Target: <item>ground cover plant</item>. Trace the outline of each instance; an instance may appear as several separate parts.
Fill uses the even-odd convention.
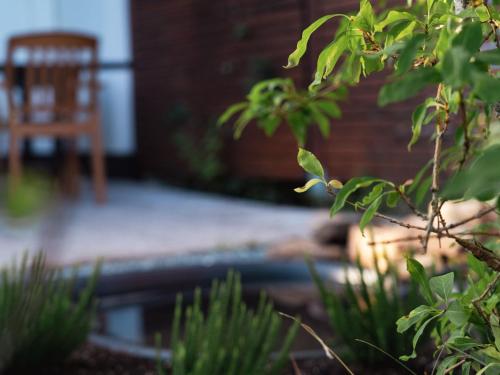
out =
[[[420,241],[420,252],[426,253],[431,238],[448,238],[475,258],[468,270],[469,283],[464,294],[456,294],[453,272],[429,278],[419,263],[413,260],[408,260],[408,270],[419,284],[428,304],[418,307],[398,322],[400,333],[415,328],[413,343],[414,348],[424,332],[430,331],[435,339],[436,353],[430,361],[433,373],[472,372],[491,374],[498,373],[500,365],[500,334],[498,305],[500,261],[499,249],[500,171],[498,164],[500,157],[500,72],[500,18],[497,0],[486,2],[482,0],[410,0],[399,5],[362,0],[356,14],[326,14],[304,30],[295,50],[289,56],[287,68],[297,67],[307,50],[310,37],[319,27],[327,27],[331,19],[339,19],[339,24],[332,39],[318,55],[315,77],[306,93],[296,89],[291,97],[287,88],[268,81],[256,85],[246,101],[233,105],[220,118],[221,125],[236,116],[234,123],[237,137],[253,119],[270,135],[281,122],[287,122],[301,145],[306,145],[307,130],[311,124],[317,124],[326,136],[331,114],[338,113],[336,98],[326,103],[323,95],[341,91],[374,73],[384,70],[391,72],[386,83],[379,92],[378,103],[382,106],[416,97],[421,101],[407,119],[412,132],[407,149],[420,141],[423,127],[432,127],[433,157],[414,178],[402,183],[369,176],[355,177],[347,181],[327,180],[322,163],[309,151],[300,148],[297,162],[313,178],[296,191],[303,192],[316,185],[323,185],[332,195],[331,215],[335,215],[346,206],[352,206],[363,213],[359,226],[363,232],[375,217],[419,232],[418,236],[395,238],[393,242]],[[482,202],[483,209],[458,222],[446,222],[441,212],[444,202],[474,200]],[[420,226],[380,212],[383,207],[390,209],[399,204],[405,205],[426,222]],[[481,226],[463,229],[463,225],[481,219]],[[400,358],[407,360],[417,355],[415,351]],[[427,205],[420,204],[427,194]]]
[[[99,267],[96,267],[85,287],[74,302],[74,279],[64,279],[59,271],[48,267],[44,255],[41,253],[31,258],[25,255],[20,263],[15,263],[1,272],[0,297],[0,372],[12,374],[36,373],[42,369],[62,362],[76,349],[84,343],[90,331],[94,314],[94,291]]]
[[[271,303],[263,293],[255,311],[246,306],[242,299],[242,289],[239,274],[229,270],[226,280],[222,282],[215,280],[210,290],[209,305],[206,314],[203,312],[201,290],[196,288],[193,304],[184,308],[182,304],[182,295],[178,296],[175,310],[170,347],[172,351],[171,374],[176,375],[212,375],[222,374],[241,375],[280,374],[288,360],[289,351],[299,328],[298,320],[290,327],[283,342],[279,342],[280,332],[283,328],[283,322]],[[159,373],[165,373],[160,362]],[[277,350],[278,354],[272,359],[272,353]]]
[[[321,299],[329,318],[330,324],[340,344],[346,349],[338,354],[348,363],[361,363],[365,365],[394,365],[393,359],[380,353],[389,353],[394,356],[406,354],[411,348],[411,334],[401,335],[394,328],[398,319],[418,306],[422,300],[419,294],[415,283],[408,284],[400,278],[393,265],[382,271],[376,266],[376,280],[373,285],[366,282],[366,272],[358,262],[359,286],[352,285],[347,273],[345,279],[345,294],[333,289],[329,289],[316,270],[312,261],[308,260],[308,265],[314,281],[320,293]]]

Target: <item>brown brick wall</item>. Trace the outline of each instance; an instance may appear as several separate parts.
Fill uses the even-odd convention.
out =
[[[216,1],[196,0],[131,0],[139,159],[142,169],[157,175],[172,175],[179,172],[178,162],[174,160],[169,140],[174,124],[169,123],[168,111],[177,103],[183,103],[190,109],[192,122],[205,123],[219,114],[228,105],[240,100],[246,93],[250,81],[260,78],[254,71],[260,65],[280,76],[291,76],[304,86],[309,82],[315,62],[314,54],[308,54],[301,67],[288,71],[282,69],[304,26],[324,13],[353,11],[358,3],[353,0],[220,0]],[[377,108],[376,98],[383,76],[372,76],[350,92],[349,100],[342,104],[344,116],[332,124],[332,136],[325,141],[314,131],[310,134],[308,145],[325,163],[332,175],[344,179],[363,173],[402,180],[411,176],[421,162],[430,156],[429,148],[424,145],[407,154],[406,147],[410,134],[411,105],[407,103],[383,108]],[[222,131],[227,139],[224,159],[231,175],[288,179],[300,179],[302,174],[295,161],[296,144],[287,128],[283,126],[273,138],[266,138],[256,127],[248,127],[240,141],[232,141],[229,128]],[[333,23],[312,39],[312,50],[316,51],[334,31]]]

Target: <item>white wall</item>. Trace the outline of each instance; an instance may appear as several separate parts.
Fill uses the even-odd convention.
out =
[[[102,63],[127,64],[132,60],[128,0],[0,0],[0,64],[4,63],[7,40],[11,34],[20,33],[53,30],[61,30],[86,32],[98,36],[100,44],[99,58]],[[103,124],[103,130],[107,153],[115,155],[126,155],[134,152],[135,145],[133,95],[133,78],[131,69],[124,67],[116,69],[102,69],[99,76],[103,88],[101,94],[101,105]],[[36,152],[42,154],[52,152],[52,140],[36,140],[34,147]],[[5,119],[6,113],[4,97],[0,105],[0,116]],[[86,149],[86,142],[82,140],[81,148]]]

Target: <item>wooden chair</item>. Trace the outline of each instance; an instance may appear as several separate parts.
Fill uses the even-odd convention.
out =
[[[21,177],[22,169],[20,146],[21,141],[41,136],[47,136],[67,140],[69,149],[66,161],[73,182],[77,187],[78,167],[76,141],[81,135],[90,137],[92,176],[96,199],[100,204],[106,200],[106,180],[98,101],[98,89],[96,73],[97,63],[97,40],[91,36],[69,33],[42,33],[16,36],[9,39],[5,70],[5,80],[4,87],[7,93],[9,113],[8,121],[9,137],[9,178],[14,189]]]

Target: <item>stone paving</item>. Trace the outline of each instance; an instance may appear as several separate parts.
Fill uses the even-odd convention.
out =
[[[89,188],[85,187],[80,198],[72,202],[59,202],[37,218],[18,222],[0,216],[0,264],[5,264],[24,251],[35,252],[43,248],[51,261],[62,264],[88,262],[100,257],[107,259],[133,259],[209,250],[229,250],[236,247],[266,245],[292,237],[308,237],[321,210],[270,204],[182,190],[153,184],[118,181],[111,181],[109,187],[109,202],[102,207],[95,204]]]

